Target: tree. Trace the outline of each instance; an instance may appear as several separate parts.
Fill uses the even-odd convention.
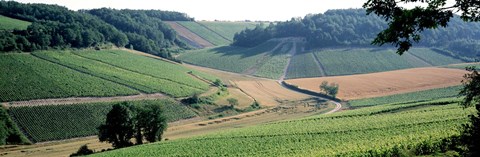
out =
[[[464,75],[465,80],[463,82],[464,86],[459,95],[466,96],[460,104],[465,107],[475,106],[477,113],[476,115],[469,115],[470,123],[464,125],[464,130],[462,134],[462,142],[467,146],[468,150],[467,156],[476,156],[480,155],[480,147],[479,143],[480,139],[480,75],[475,67],[469,67],[466,69],[472,73]]]
[[[136,107],[136,112],[137,112],[135,128],[136,132],[136,138],[137,144],[141,144],[143,143],[142,139],[144,138],[149,142],[153,142],[160,141],[162,138],[163,133],[167,128],[167,121],[163,114],[163,111],[160,106],[148,104],[142,107]]]
[[[120,148],[127,147],[133,145],[131,141],[130,141],[134,134],[134,127],[132,119],[133,115],[129,109],[129,105],[126,101],[122,103],[113,105],[111,111],[107,115],[106,119],[106,123],[102,125],[98,128],[99,132],[98,138],[102,142],[106,141],[112,143],[113,148]]]
[[[447,0],[374,0],[369,0],[362,6],[367,9],[367,14],[374,13],[382,17],[387,21],[389,21],[388,28],[379,33],[372,43],[376,45],[381,45],[389,43],[398,48],[397,53],[401,55],[411,47],[413,42],[419,42],[421,38],[420,33],[427,29],[434,29],[440,26],[442,27],[446,27],[451,18],[454,17],[453,12],[461,12],[461,19],[472,22],[480,21],[480,1],[476,0],[455,0],[455,3],[451,5],[447,3]],[[400,3],[408,4],[417,3],[427,4],[426,8],[418,6],[411,9],[408,9],[401,6]]]
[[[228,98],[227,100],[230,105],[231,108],[233,108],[239,104],[237,99],[233,98]]]
[[[334,98],[335,98],[338,92],[339,85],[334,83],[332,83],[329,85],[327,81],[323,81],[320,86],[321,91],[325,92],[328,95],[333,97]]]
[[[82,145],[77,152],[70,155],[71,157],[76,156],[80,156],[92,154],[94,153],[94,151],[88,148],[89,147],[85,144],[86,145]]]

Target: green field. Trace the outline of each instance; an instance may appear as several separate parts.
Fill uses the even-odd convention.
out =
[[[113,96],[138,94],[139,92],[118,84],[72,70],[64,67],[35,57],[29,54],[0,54],[0,70],[2,74],[0,76],[0,101],[3,102],[48,98],[78,97],[91,96]]]
[[[29,22],[20,20],[7,17],[0,15],[0,30],[11,30],[15,29],[20,30],[26,30],[29,25],[31,25],[31,23]]]
[[[429,56],[422,60],[413,56],[405,55],[400,56],[395,53],[393,49],[372,49],[362,48],[360,49],[328,49],[314,52],[316,56],[324,68],[327,75],[329,76],[346,75],[368,73],[387,71],[410,68],[429,66],[432,66],[424,63],[426,62],[435,65],[444,65],[453,63],[453,61],[446,59],[447,56],[434,52],[430,49],[418,48],[414,48],[408,51],[418,56]]]
[[[188,75],[188,72],[192,70],[180,65],[167,62],[156,59],[138,55],[124,51],[118,50],[106,50],[101,52],[93,51],[76,51],[73,53],[93,60],[97,60],[101,62],[132,71],[146,75],[174,82],[180,84],[204,90],[208,90],[209,87],[208,84]]]
[[[464,109],[450,99],[420,104],[387,105],[368,107],[326,115],[321,115],[300,119],[279,122],[221,132],[194,138],[160,142],[96,154],[93,156],[203,156],[207,154],[213,156],[397,156],[407,149],[410,155],[420,155],[440,151],[446,141],[452,136],[459,135],[459,126],[467,121],[467,115],[473,113],[473,108]]]
[[[294,56],[291,58],[290,65],[287,70],[286,78],[289,79],[297,78],[316,77],[322,76],[319,67],[316,62],[313,53],[307,52],[301,52],[303,53],[298,53]]]
[[[107,114],[114,103],[91,103],[87,104],[59,105],[34,106],[26,107],[13,107],[9,108],[9,113],[15,119],[18,126],[23,129],[34,142],[57,140],[94,135],[98,133],[97,128],[100,124],[104,123]],[[155,100],[133,101],[133,105],[152,104],[160,105],[164,109],[164,113],[169,122],[195,117],[197,115],[188,108],[172,100],[166,99],[164,100]]]
[[[171,81],[170,80],[174,80],[175,78],[169,80],[144,74],[145,72],[137,72],[125,69],[115,66],[98,61],[79,56],[74,53],[66,51],[63,52],[59,51],[52,52],[48,51],[38,52],[32,54],[36,56],[59,64],[76,70],[91,75],[136,89],[145,93],[155,93],[159,92],[175,97],[183,97],[188,96],[205,91],[205,89],[197,88]],[[95,53],[107,53],[110,51],[99,51]],[[138,64],[132,61],[131,60],[132,64]],[[172,71],[173,74],[176,71]]]
[[[227,45],[231,43],[232,42],[228,40],[218,34],[207,28],[195,22],[185,21],[180,21],[176,22],[178,23],[206,40],[213,44],[218,46],[223,45]]]
[[[453,86],[451,87],[441,88],[422,91],[394,95],[382,97],[372,98],[363,99],[350,101],[349,104],[353,107],[362,107],[379,105],[384,104],[396,103],[415,102],[432,100],[441,98],[454,97],[458,96],[458,94],[462,87],[460,86]]]
[[[417,48],[413,50],[415,51],[408,52],[410,53],[425,61],[434,66],[446,65],[451,64],[463,63],[464,61],[450,57],[450,56],[443,55],[438,52],[435,51],[437,50],[426,48]]]
[[[275,50],[274,50],[270,56],[268,56],[268,60],[261,65],[261,67],[253,74],[256,76],[268,78],[273,79],[277,79],[283,75],[285,66],[287,66],[288,62],[289,56],[288,54],[293,47],[293,43],[289,42],[284,44]]]
[[[256,64],[258,60],[262,58],[266,52],[271,51],[279,43],[275,41],[269,41],[271,42],[266,42],[256,47],[248,48],[229,46],[216,47],[212,48],[197,50],[190,51],[179,56],[179,59],[188,63],[189,63],[206,67],[218,69],[232,72],[241,73]]]
[[[196,22],[212,30],[222,36],[230,40],[230,41],[234,41],[233,40],[235,33],[238,33],[247,28],[253,29],[258,23],[254,22],[215,22],[203,21],[199,21],[201,22]]]

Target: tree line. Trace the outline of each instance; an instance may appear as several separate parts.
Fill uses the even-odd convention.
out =
[[[376,15],[366,15],[366,10],[362,9],[342,9],[340,10],[329,10],[322,14],[309,14],[302,18],[293,18],[285,22],[271,23],[268,26],[264,25],[259,25],[252,29],[247,29],[240,32],[235,35],[233,45],[245,47],[252,47],[273,38],[292,37],[304,37],[307,42],[307,48],[314,49],[328,47],[343,47],[347,46],[356,47],[372,47],[371,43],[378,33],[387,28],[387,21]],[[457,15],[448,22],[449,27],[443,28],[443,27],[431,30],[426,30],[422,33],[421,40],[416,46],[437,47],[453,51],[460,56],[471,57],[476,57],[479,53],[477,48],[480,47],[480,24],[470,22],[464,23]]]
[[[33,23],[25,30],[0,30],[0,52],[22,51],[27,52],[38,50],[70,48],[82,48],[99,46],[110,43],[116,46],[131,48],[167,58],[170,57],[168,50],[173,47],[189,48],[186,44],[176,38],[176,32],[161,21],[171,20],[180,21],[190,21],[195,20],[183,13],[155,10],[117,10],[104,8],[100,9],[73,11],[61,6],[56,5],[38,4],[25,4],[12,1],[0,1],[0,14],[12,18],[28,21]]]

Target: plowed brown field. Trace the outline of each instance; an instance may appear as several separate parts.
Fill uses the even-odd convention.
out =
[[[290,84],[296,85],[301,88],[317,92],[320,91],[319,87],[322,81],[328,81],[329,83],[333,82],[339,84],[339,92],[337,96],[338,98],[348,100],[383,96],[418,91],[444,87],[457,85],[461,84],[461,80],[463,79],[463,75],[468,72],[464,70],[431,67],[429,68],[418,68],[376,73],[355,75],[343,76],[308,78],[287,80],[286,82]]]

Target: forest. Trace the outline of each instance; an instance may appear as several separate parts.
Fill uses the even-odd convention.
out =
[[[103,8],[101,9],[73,11],[61,6],[56,5],[38,4],[25,4],[12,1],[0,1],[0,15],[31,22],[33,23],[25,30],[0,30],[0,52],[7,52],[16,51],[31,52],[37,50],[73,48],[82,48],[99,46],[110,43],[118,47],[125,47],[146,52],[167,58],[169,57],[168,49],[173,47],[188,48],[184,43],[176,38],[176,32],[162,22],[170,20],[179,21],[190,21],[195,20],[183,13],[157,10],[119,10]]]
[[[387,23],[381,18],[375,15],[366,15],[365,9],[343,9],[341,10],[329,10],[322,14],[309,14],[302,18],[293,18],[285,22],[271,23],[267,26],[263,25],[259,25],[252,29],[246,29],[235,35],[233,45],[245,47],[252,47],[273,38],[292,37],[305,37],[308,49],[315,49],[329,47],[372,47],[371,43],[378,33],[387,27]],[[480,24],[472,22],[464,22],[457,16],[451,20],[446,28],[441,27],[434,30],[425,30],[421,36],[421,42],[416,44],[418,46],[433,47],[445,49],[455,52],[458,56],[471,57],[475,57],[479,54],[478,49],[480,46]]]

